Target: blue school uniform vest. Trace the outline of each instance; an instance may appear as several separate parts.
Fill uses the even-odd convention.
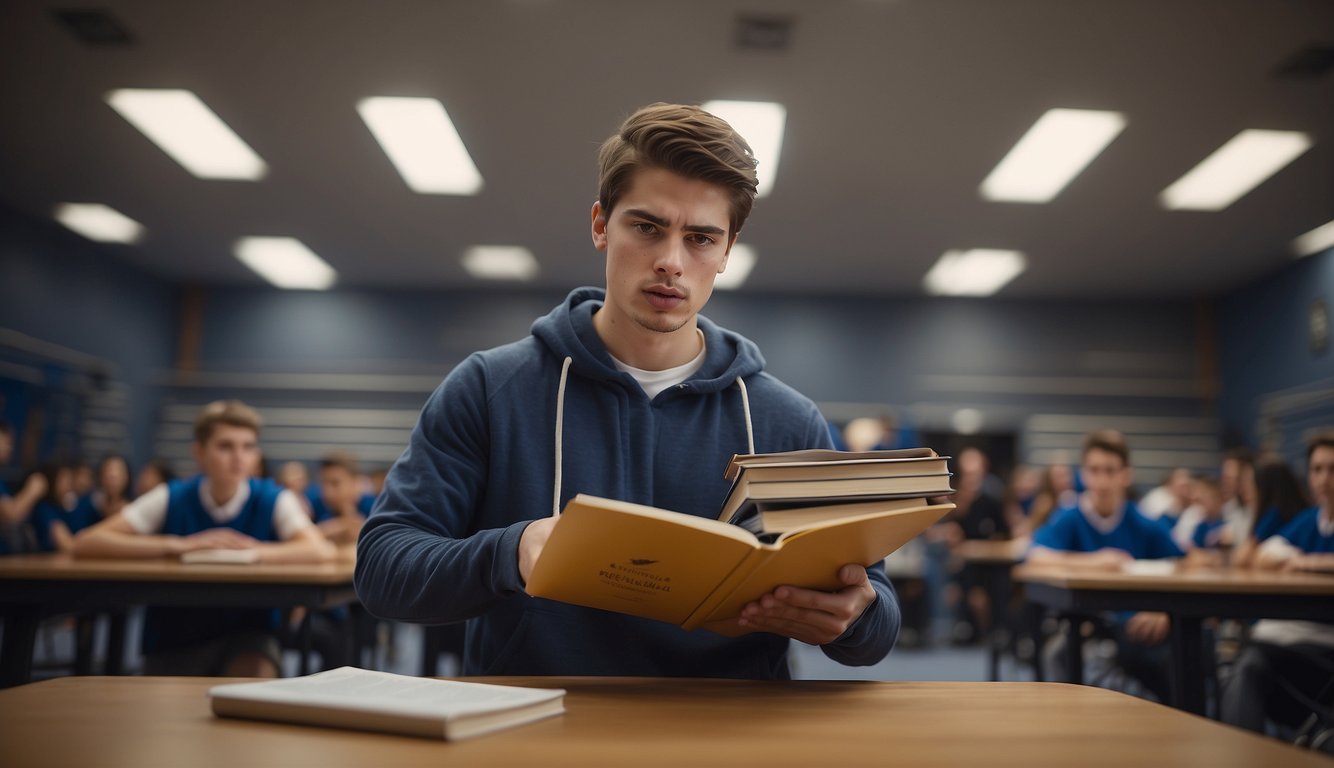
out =
[[[1168,530],[1157,522],[1144,517],[1133,503],[1126,501],[1120,523],[1107,534],[1097,530],[1087,520],[1077,505],[1056,512],[1047,524],[1034,533],[1032,544],[1054,550],[1076,552],[1092,552],[1105,548],[1121,549],[1138,559],[1150,559],[1180,557],[1184,554],[1172,539]]]
[[[31,517],[33,531],[38,550],[42,552],[55,552],[55,541],[51,531],[52,525],[57,522],[63,523],[72,535],[95,523],[98,517],[89,497],[80,498],[74,509],[67,510],[58,504],[48,501],[42,501],[33,510]]]
[[[200,644],[241,631],[275,631],[279,622],[276,611],[269,609],[227,609],[184,607],[154,607],[146,612],[142,641],[143,653],[151,653]],[[209,515],[200,498],[202,475],[188,480],[169,482],[169,498],[162,534],[185,536],[215,527],[228,527],[262,541],[277,541],[274,524],[274,510],[278,496],[285,489],[270,480],[252,479],[248,480],[250,494],[239,515],[221,526]]]
[[[1322,534],[1319,529],[1319,507],[1312,507],[1300,513],[1285,527],[1277,534],[1305,553],[1334,553],[1334,535],[1327,536]]]
[[[1213,549],[1219,545],[1219,540],[1226,525],[1226,520],[1203,520],[1198,523],[1190,539],[1195,547],[1203,549]]]

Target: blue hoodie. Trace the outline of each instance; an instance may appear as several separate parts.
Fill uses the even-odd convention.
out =
[[[601,289],[581,288],[532,326],[532,337],[468,357],[450,373],[426,403],[407,448],[392,468],[358,542],[356,581],[358,596],[370,612],[383,618],[435,624],[467,620],[464,675],[643,675],[772,679],[789,677],[786,638],[762,632],[729,639],[704,630],[686,632],[675,625],[526,596],[518,570],[516,550],[527,523],[551,515],[578,492],[614,498],[714,519],[728,488],[723,471],[732,454],[829,447],[826,422],[813,403],[763,371],[764,361],[754,343],[699,316],[707,351],[703,367],[687,381],[650,399],[631,375],[617,370],[591,322],[605,295]],[[901,625],[897,600],[881,568],[868,571],[878,597],[845,635],[823,648],[828,657],[846,664],[871,665],[889,653]]]

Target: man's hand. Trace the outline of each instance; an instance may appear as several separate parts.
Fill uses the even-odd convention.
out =
[[[519,543],[518,554],[518,566],[521,579],[526,584],[531,574],[532,570],[548,539],[554,526],[559,518],[554,516],[533,521],[524,529]]]
[[[1123,550],[1114,548],[1104,548],[1088,554],[1083,564],[1088,566],[1110,570],[1119,570],[1126,564],[1134,561],[1134,557],[1129,553]]]
[[[1170,626],[1170,621],[1167,613],[1155,612],[1140,612],[1131,616],[1127,621],[1125,626],[1127,636],[1132,642],[1143,645],[1157,645],[1164,641],[1167,637]]]
[[[784,585],[745,606],[737,623],[744,630],[768,632],[781,635],[813,645],[826,644],[840,637],[863,613],[877,597],[864,567],[856,564],[847,564],[839,570],[839,579],[846,586],[835,593],[825,592]]]
[[[255,539],[234,529],[223,527],[204,530],[191,535],[170,539],[171,554],[178,555],[188,552],[204,549],[249,549],[258,546],[259,542]]]

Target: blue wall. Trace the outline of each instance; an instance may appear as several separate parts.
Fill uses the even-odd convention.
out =
[[[1265,436],[1258,427],[1262,405],[1275,394],[1306,395],[1305,405],[1297,403],[1272,425],[1282,443],[1273,445],[1291,460],[1305,458],[1300,448],[1301,432],[1322,423],[1334,427],[1334,410],[1318,394],[1334,389],[1334,341],[1322,351],[1313,350],[1307,317],[1313,302],[1320,298],[1334,312],[1334,249],[1296,261],[1282,270],[1229,295],[1220,303],[1219,322],[1220,366],[1224,383],[1219,411],[1225,425],[1255,447]]]
[[[704,314],[757,341],[772,372],[820,402],[913,404],[939,402],[1043,412],[1163,414],[1200,416],[1213,407],[1199,398],[1196,326],[1196,306],[1188,302],[1033,302],[908,298],[883,300],[750,295],[718,292]],[[205,293],[200,368],[210,371],[444,373],[470,352],[526,336],[531,321],[564,297],[557,293],[336,292],[298,293],[236,287],[210,289]],[[1110,383],[1123,378],[1168,384],[1154,397],[1116,391],[1114,382],[1095,392],[1034,390],[1052,376]]]
[[[177,293],[171,285],[132,266],[112,247],[96,245],[58,227],[0,208],[0,328],[108,361],[111,376],[129,386],[129,398],[125,415],[130,429],[128,449],[136,465],[150,456],[152,428],[157,416],[158,397],[154,379],[160,372],[171,367],[175,344]],[[38,356],[0,347],[0,359],[25,367],[44,364]],[[45,374],[52,378],[67,366],[45,361]],[[7,418],[21,424],[23,415],[6,414]]]

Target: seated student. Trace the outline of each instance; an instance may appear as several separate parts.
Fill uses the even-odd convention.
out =
[[[1223,514],[1224,501],[1220,484],[1211,478],[1203,477],[1193,480],[1195,505],[1200,511],[1200,517],[1188,537],[1189,546],[1193,549],[1204,550],[1214,550],[1231,545],[1231,533]]]
[[[1301,481],[1284,460],[1278,457],[1269,457],[1260,461],[1256,468],[1257,508],[1260,512],[1252,529],[1240,542],[1233,559],[1234,565],[1245,567],[1251,564],[1259,544],[1267,540],[1289,524],[1299,513],[1311,506]]]
[[[77,537],[75,554],[90,557],[150,558],[169,557],[200,549],[256,549],[261,563],[313,563],[331,560],[334,553],[304,512],[294,495],[271,482],[251,477],[260,426],[258,413],[237,400],[213,402],[201,410],[194,427],[193,455],[203,474],[161,485]],[[148,674],[219,674],[241,676],[277,676],[281,653],[273,633],[277,629],[274,611],[247,609],[150,608],[144,622],[143,647]]]
[[[47,481],[48,493],[34,508],[31,520],[37,550],[41,552],[72,552],[74,544],[74,535],[97,521],[97,514],[88,500],[77,495],[74,489],[75,465],[51,463],[44,466],[41,470]]]
[[[1194,490],[1192,473],[1186,468],[1179,467],[1172,470],[1164,484],[1153,489],[1144,495],[1137,505],[1142,515],[1150,519],[1157,520],[1170,530],[1177,525],[1182,516],[1192,505]]]
[[[0,480],[0,555],[18,553],[24,550],[23,532],[27,526],[32,510],[47,492],[47,482],[44,475],[34,472],[26,479],[17,493],[12,493],[4,482]],[[8,466],[13,454],[14,429],[8,422],[0,421],[0,468]]]
[[[1263,733],[1267,719],[1286,727],[1297,727],[1312,711],[1292,692],[1330,707],[1334,675],[1334,624],[1266,619],[1254,624],[1249,642],[1238,657],[1230,680],[1224,689],[1220,709],[1222,721]],[[1263,542],[1255,556],[1255,567],[1263,569],[1310,570],[1334,570],[1334,432],[1317,435],[1308,445],[1308,484],[1316,505],[1303,511],[1277,533]]]
[[[135,485],[135,498],[142,496],[159,486],[176,479],[175,473],[164,459],[152,459],[142,468],[136,478]]]
[[[1090,433],[1084,440],[1080,473],[1086,490],[1079,497],[1076,505],[1054,512],[1048,523],[1035,532],[1027,561],[1034,564],[1051,563],[1067,566],[1114,570],[1133,560],[1180,557],[1184,554],[1161,524],[1143,517],[1127,496],[1132,479],[1127,442],[1119,432],[1106,430]],[[1112,618],[1112,628],[1117,639],[1118,663],[1125,672],[1140,681],[1162,701],[1166,701],[1169,689],[1167,637],[1170,617],[1160,612],[1140,612]]]
[[[95,477],[95,488],[87,499],[101,520],[119,513],[130,500],[129,494],[130,472],[128,463],[123,456],[112,454],[105,457],[98,465]]]
[[[337,544],[354,544],[366,517],[360,510],[363,497],[357,484],[358,471],[355,457],[345,452],[334,452],[323,457],[319,464],[318,483],[310,488],[309,500],[313,513],[313,519],[327,538]]]

